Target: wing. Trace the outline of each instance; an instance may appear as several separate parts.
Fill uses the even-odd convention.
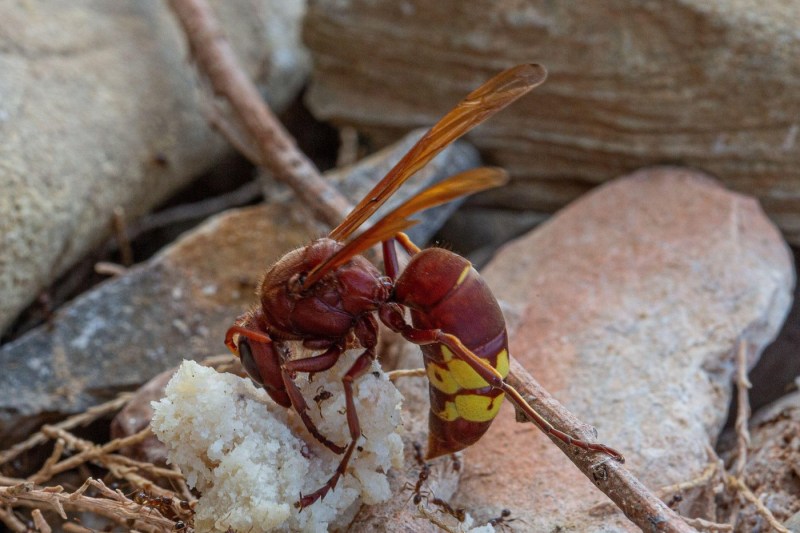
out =
[[[308,288],[318,281],[327,273],[376,244],[394,237],[398,233],[418,223],[417,219],[411,221],[408,217],[422,210],[449,202],[457,198],[483,190],[503,185],[508,179],[508,174],[502,169],[494,167],[482,167],[457,174],[428,188],[406,201],[348,243],[332,256],[309,272],[303,284],[304,288]]]
[[[448,145],[543,82],[547,75],[546,68],[537,64],[523,64],[504,71],[489,80],[468,95],[424,135],[372,190],[366,195],[346,218],[330,233],[329,238],[341,241],[347,238],[362,224],[408,179]]]

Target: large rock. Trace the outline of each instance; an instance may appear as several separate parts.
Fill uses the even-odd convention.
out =
[[[0,332],[48,284],[108,234],[113,209],[121,205],[132,218],[144,212],[211,165],[227,149],[223,139],[210,129],[201,111],[196,80],[182,33],[164,1],[156,0],[129,2],[35,0],[30,2],[5,2],[0,7],[0,191],[0,293],[3,303],[0,309]],[[307,73],[307,55],[299,43],[299,23],[305,5],[302,0],[260,0],[252,2],[214,2],[216,11],[248,70],[265,88],[270,103],[281,109],[295,96]]]
[[[702,0],[571,2],[477,0],[466,5],[458,0],[393,2],[312,0],[303,34],[313,56],[315,69],[308,101],[317,116],[357,127],[383,140],[407,129],[430,123],[488,76],[512,64],[536,61],[550,70],[548,82],[472,135],[473,142],[492,160],[512,171],[514,184],[483,197],[497,205],[552,213],[596,184],[645,165],[675,162],[709,171],[733,189],[756,196],[792,242],[800,244],[800,150],[798,146],[800,103],[800,35],[796,30],[800,4],[789,0],[706,2]]]
[[[0,396],[0,447],[21,438],[43,421],[79,412],[119,392],[135,388],[157,374],[176,365],[189,353],[198,360],[227,351],[222,342],[232,320],[256,301],[253,292],[265,269],[287,252],[308,243],[318,233],[304,209],[290,203],[230,211],[211,219],[144,264],[136,267],[120,278],[108,281],[74,300],[55,316],[51,322],[0,348],[0,390],[15,392]],[[394,147],[367,158],[355,166],[326,175],[344,191],[361,191],[365,181],[374,183],[395,163],[418,137],[416,133]],[[476,165],[479,161],[475,149],[462,141],[445,150],[397,193],[401,199],[432,183]],[[422,213],[417,239],[428,240],[455,203]]]
[[[611,182],[564,209],[543,226],[503,248],[484,274],[504,307],[509,322],[512,354],[557,398],[584,421],[597,427],[598,440],[625,453],[628,467],[651,489],[696,478],[708,464],[706,446],[715,441],[727,417],[739,338],[748,341],[752,364],[778,331],[790,305],[794,278],[793,266],[786,244],[754,199],[727,191],[703,174],[676,168],[653,168]],[[515,424],[512,409],[507,405],[485,437],[466,451],[466,467],[456,501],[486,518],[508,507],[529,531],[635,531],[621,513],[586,512],[605,498],[535,426]],[[679,510],[690,515],[713,504],[713,494],[702,490],[685,494]]]

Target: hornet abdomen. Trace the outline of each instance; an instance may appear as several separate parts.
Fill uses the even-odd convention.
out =
[[[508,343],[504,319],[497,301],[484,281],[467,259],[441,248],[431,248],[414,255],[395,285],[395,297],[397,302],[410,308],[414,327],[421,329],[440,329],[459,338],[466,347],[497,370],[505,378],[509,372]],[[432,458],[461,450],[476,442],[486,431],[499,410],[504,394],[500,389],[493,388],[465,362],[440,343],[421,346],[430,387],[429,439],[427,457]]]

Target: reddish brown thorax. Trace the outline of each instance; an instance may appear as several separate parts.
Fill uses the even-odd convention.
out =
[[[350,261],[326,274],[322,279],[306,289],[302,287],[305,276],[313,269],[342,248],[342,244],[329,238],[322,238],[305,247],[295,250],[287,254],[266,272],[258,290],[265,325],[270,335],[276,340],[325,339],[340,339],[348,335],[358,318],[374,311],[390,297],[393,282],[362,256],[354,256]]]

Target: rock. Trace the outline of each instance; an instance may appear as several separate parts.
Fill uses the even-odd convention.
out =
[[[646,169],[607,184],[567,207],[533,232],[507,245],[486,269],[485,277],[504,307],[508,320],[512,354],[559,400],[584,421],[597,427],[598,440],[623,452],[634,475],[652,489],[696,478],[708,463],[705,446],[716,439],[724,423],[730,401],[738,340],[743,337],[751,346],[752,363],[778,331],[790,305],[794,274],[787,246],[754,199],[727,191],[702,173],[673,167]],[[632,531],[636,529],[619,513],[586,513],[605,498],[535,426],[515,424],[512,406],[506,405],[485,437],[465,452],[465,471],[455,500],[480,518],[495,516],[505,507],[530,531]],[[713,503],[713,493],[685,494],[679,510],[686,514]]]
[[[800,392],[795,392],[761,409],[752,419],[750,425],[751,442],[748,451],[748,459],[745,469],[744,480],[747,486],[756,494],[779,521],[790,519],[795,513],[800,512],[800,490],[797,480],[800,475],[800,416]],[[751,505],[739,509],[736,531],[769,531],[770,527]],[[796,530],[800,530],[799,523],[793,526]]]
[[[794,387],[794,379],[800,375],[800,357],[797,357],[797,343],[800,338],[800,286],[796,285],[793,304],[782,330],[775,342],[767,348],[758,363],[749,374],[749,378],[752,383],[749,396],[753,412],[777,400]],[[794,249],[796,259],[799,252]],[[795,258],[795,268],[797,268],[797,263]]]
[[[800,533],[800,512],[795,514],[788,520],[783,524],[791,533]]]
[[[106,282],[79,297],[57,313],[51,326],[43,326],[0,348],[0,364],[6,371],[0,377],[3,389],[18,392],[0,399],[0,441],[17,440],[41,423],[40,415],[63,416],[81,411],[122,391],[137,387],[155,375],[177,365],[183,354],[192,353],[198,359],[225,352],[222,339],[233,318],[253,302],[252,294],[263,269],[281,256],[283,252],[306,242],[307,234],[303,225],[294,219],[290,206],[270,205],[228,212],[214,218],[148,262],[132,269],[124,276]]]
[[[140,387],[126,405],[113,419],[110,429],[112,439],[128,437],[146,428],[150,424],[153,414],[152,402],[160,400],[164,397],[164,390],[177,369],[173,367],[159,374]],[[120,449],[119,453],[137,460],[163,466],[167,464],[167,451],[165,445],[152,435],[143,441],[138,443],[134,446]]]
[[[459,0],[390,2],[319,0],[310,3],[303,37],[312,53],[315,70],[307,100],[313,112],[322,119],[354,126],[382,143],[411,128],[430,123],[482,81],[503,68],[517,63],[540,62],[551,72],[547,82],[470,137],[488,159],[512,171],[513,185],[482,196],[498,206],[552,213],[594,185],[640,167],[669,161],[699,168],[720,177],[730,188],[756,196],[793,243],[800,243],[800,188],[800,151],[798,147],[800,100],[800,41],[794,22],[800,18],[800,3],[745,0],[711,3],[697,0],[642,3],[634,0],[568,4],[539,1],[474,2],[466,9]]]
[[[185,39],[165,2],[110,3],[94,0],[67,2],[39,0],[23,4],[5,3],[0,9],[0,146],[0,248],[1,331],[51,282],[108,235],[113,210],[120,205],[131,218],[142,214],[202,172],[228,150],[222,138],[211,130],[200,108],[205,105],[198,96],[196,76],[188,60]],[[308,69],[307,54],[299,43],[299,21],[304,9],[304,1],[259,0],[245,3],[215,2],[215,9],[249,72],[264,86],[270,103],[280,110],[299,92]]]
[[[0,448],[23,437],[44,421],[82,411],[120,391],[135,388],[157,374],[177,365],[187,353],[199,360],[226,351],[222,341],[234,318],[256,302],[253,293],[264,270],[289,250],[307,244],[317,229],[309,227],[307,214],[298,206],[278,204],[226,212],[205,223],[146,263],[131,269],[127,275],[107,282],[82,295],[56,314],[52,323],[32,331],[17,340],[0,347],[0,390],[17,391],[0,397]],[[405,197],[420,187],[466,169],[478,163],[474,149],[462,142],[449,148],[432,162],[429,171],[421,173],[421,179],[398,192]],[[351,173],[377,181],[388,167],[405,152],[408,140],[397,149],[386,151],[342,172],[328,174],[333,181],[356,185],[343,174]],[[426,240],[438,226],[423,222],[421,240]]]

